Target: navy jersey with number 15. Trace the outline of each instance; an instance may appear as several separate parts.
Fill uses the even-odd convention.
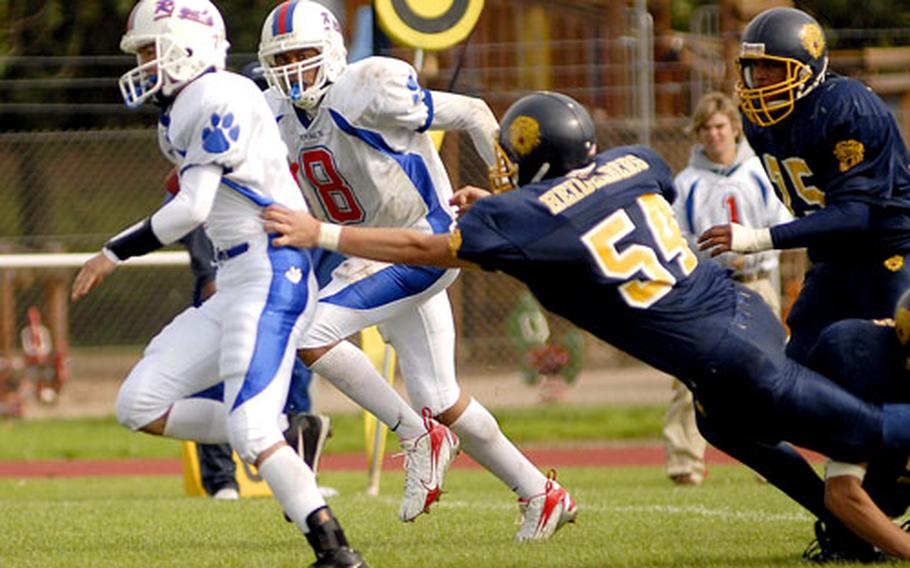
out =
[[[860,236],[852,232],[838,232],[835,226],[821,239],[808,243],[810,257],[815,261],[843,261],[910,252],[910,158],[894,119],[883,101],[857,80],[831,74],[824,83],[799,102],[793,115],[781,123],[768,127],[759,127],[745,121],[745,133],[750,144],[760,158],[779,196],[796,217],[804,217],[826,206],[849,201],[862,202],[872,206],[872,218],[869,230]]]
[[[675,196],[670,168],[658,154],[643,146],[618,147],[597,155],[589,166],[558,177],[478,201],[460,220],[454,238],[457,256],[489,270],[499,270],[523,281],[546,308],[651,365],[676,376],[689,376],[700,371],[693,353],[703,352],[718,341],[735,308],[734,285],[717,263],[699,263],[680,232],[670,205]]]

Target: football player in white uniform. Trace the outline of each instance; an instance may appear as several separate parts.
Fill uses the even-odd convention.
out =
[[[271,88],[266,94],[274,112],[311,211],[320,219],[330,223],[414,228],[427,233],[447,233],[454,220],[448,201],[453,193],[445,170],[427,129],[466,130],[485,163],[494,164],[498,123],[487,105],[479,99],[421,88],[414,68],[400,59],[370,57],[349,65],[339,24],[328,9],[310,0],[289,0],[277,6],[265,20],[258,54]],[[381,418],[385,409],[375,407],[371,393],[382,380],[361,352],[343,339],[366,327],[378,324],[383,337],[396,348],[411,403],[456,432],[464,450],[517,493],[524,516],[518,540],[549,538],[558,524],[546,522],[554,509],[547,497],[566,491],[541,473],[503,434],[493,416],[478,402],[460,391],[455,375],[454,354],[455,332],[446,289],[457,277],[458,271],[388,264],[319,251],[315,255],[320,288],[314,323],[302,336],[299,354],[306,364]],[[439,487],[406,487],[400,514],[402,520],[411,521],[435,500]]]
[[[286,151],[269,108],[256,84],[244,77],[224,71],[228,43],[221,14],[208,0],[140,1],[131,12],[120,49],[137,56],[138,65],[119,80],[126,105],[136,107],[151,99],[160,106],[159,144],[163,153],[178,166],[182,191],[155,213],[109,240],[100,252],[86,262],[74,280],[71,298],[78,299],[95,287],[123,261],[172,243],[202,223],[217,252],[217,291],[204,305],[183,311],[153,339],[121,387],[116,404],[117,421],[133,430],[203,442],[230,442],[242,459],[256,466],[289,517],[306,536],[317,556],[316,566],[364,566],[359,554],[348,546],[343,532],[318,490],[313,473],[283,438],[278,419],[286,399],[297,339],[313,314],[316,286],[308,251],[274,248],[258,217],[263,207],[276,203],[305,208],[298,188],[283,159]],[[226,406],[207,399],[186,397],[224,380]]]

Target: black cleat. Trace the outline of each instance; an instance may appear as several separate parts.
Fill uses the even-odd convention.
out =
[[[802,559],[807,562],[818,564],[849,563],[876,563],[888,561],[887,556],[849,531],[845,527],[827,528],[822,521],[816,520],[814,527],[816,539],[809,543],[803,554]]]
[[[323,553],[310,568],[367,568],[369,567],[357,551],[347,546],[345,546]]]
[[[305,535],[316,556],[317,560],[310,568],[369,568],[357,551],[351,548],[337,520],[332,514],[328,506],[317,509],[308,515],[306,522],[309,530]]]
[[[289,416],[290,427],[283,433],[288,444],[295,449],[314,474],[317,473],[320,458],[328,438],[331,434],[331,425],[330,418],[326,415],[307,413],[298,413]]]

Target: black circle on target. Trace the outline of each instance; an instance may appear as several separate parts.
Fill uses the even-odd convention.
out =
[[[431,50],[440,50],[453,46],[466,38],[475,26],[483,7],[483,0],[376,0],[374,4],[379,25],[388,36],[397,42],[411,48]]]

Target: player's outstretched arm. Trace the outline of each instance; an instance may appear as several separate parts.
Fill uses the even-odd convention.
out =
[[[825,505],[833,513],[850,529],[865,540],[892,556],[906,560],[910,559],[910,535],[895,525],[873,501],[863,488],[861,479],[849,474],[826,478],[825,489]]]
[[[265,230],[270,233],[275,232],[282,234],[271,241],[276,246],[317,247],[340,252],[349,255],[393,263],[443,267],[464,267],[473,265],[457,258],[451,250],[449,234],[426,234],[411,229],[395,228],[344,227],[320,222],[304,211],[294,211],[274,205],[267,208],[263,214]]]
[[[468,211],[473,204],[480,199],[491,196],[493,194],[487,190],[474,186],[466,185],[454,193],[452,198],[449,200],[449,204],[456,208],[456,212],[459,217]]]
[[[71,292],[71,300],[75,301],[84,296],[116,269],[117,264],[109,259],[102,251],[95,255],[86,261],[78,273],[74,281]]]

